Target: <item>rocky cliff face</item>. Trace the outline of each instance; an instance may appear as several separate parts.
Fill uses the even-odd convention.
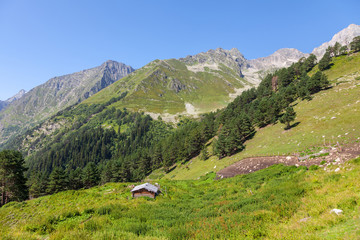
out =
[[[323,56],[329,46],[334,46],[336,42],[339,42],[342,46],[347,45],[349,45],[352,41],[354,37],[359,36],[360,36],[360,25],[352,24],[351,23],[348,27],[339,32],[334,35],[332,39],[328,42],[323,43],[322,45],[314,49],[312,52],[319,60]]]
[[[239,51],[238,49],[234,48],[230,50],[225,50],[221,48],[218,48],[214,50],[212,49],[206,52],[195,55],[190,55],[185,58],[180,58],[179,61],[183,62],[187,65],[189,65],[191,70],[192,69],[196,71],[197,68],[199,71],[205,67],[207,67],[214,70],[218,69],[220,64],[222,64],[232,69],[240,76],[242,76],[241,69],[247,66],[247,61],[244,57]]]
[[[299,50],[292,48],[283,48],[285,49],[280,49],[275,52],[269,56],[251,60],[248,61],[249,68],[259,69],[276,69],[280,68],[287,67],[296,62],[300,59],[309,55],[301,52]]]
[[[76,103],[80,102],[135,70],[131,67],[114,61],[108,61],[100,66],[75,73],[53,78],[49,80],[45,83],[29,91],[19,98],[14,98],[7,108],[0,112],[0,143],[4,140],[16,133],[45,119],[58,111]]]

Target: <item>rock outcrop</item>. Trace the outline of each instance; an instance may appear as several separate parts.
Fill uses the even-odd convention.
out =
[[[310,55],[300,52],[299,50],[292,48],[284,48],[278,50],[269,56],[265,57],[257,58],[258,59],[248,60],[248,62],[249,68],[253,68],[259,70],[266,70],[277,69],[290,66],[291,64],[295,63],[300,59],[304,57],[308,57]]]
[[[323,56],[329,46],[334,46],[336,42],[340,43],[342,46],[346,45],[348,46],[352,41],[354,37],[359,36],[360,36],[360,25],[352,24],[351,23],[348,27],[337,33],[336,33],[330,41],[324,43],[320,46],[314,49],[312,52],[315,56],[319,59]]]

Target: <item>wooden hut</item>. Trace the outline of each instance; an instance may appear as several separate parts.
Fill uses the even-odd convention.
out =
[[[160,193],[160,191],[158,187],[153,185],[149,183],[147,183],[140,185],[136,186],[131,190],[132,196],[132,197],[136,198],[138,197],[145,196],[149,197],[154,198]]]

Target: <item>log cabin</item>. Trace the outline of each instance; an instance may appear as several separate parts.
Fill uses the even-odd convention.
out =
[[[146,183],[141,185],[135,186],[131,191],[133,199],[134,198],[140,197],[142,196],[146,196],[151,198],[155,198],[160,192],[159,188],[149,183]]]

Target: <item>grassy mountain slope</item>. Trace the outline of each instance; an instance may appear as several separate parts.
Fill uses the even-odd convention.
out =
[[[342,165],[340,171],[334,172],[335,167],[329,167],[328,171],[275,165],[269,168],[254,173],[216,181],[212,180],[213,173],[197,181],[169,181],[163,180],[159,182],[163,192],[155,201],[147,198],[131,199],[128,183],[112,183],[86,190],[68,191],[19,203],[13,202],[0,208],[0,234],[3,239],[259,239],[354,239],[360,234],[358,229],[360,222],[358,213],[360,185],[358,178],[360,171],[360,158]],[[343,213],[339,215],[329,212],[334,208],[342,209]]]
[[[145,66],[93,96],[85,101],[84,104],[101,103],[105,102],[112,98],[117,96],[124,91],[128,91],[127,97],[113,104],[117,108],[121,108],[125,107],[136,111],[140,110],[146,112],[165,114],[192,114],[207,112],[225,107],[234,97],[247,87],[255,85],[246,81],[242,78],[240,70],[236,68],[238,63],[230,59],[228,63],[222,63],[222,57],[230,58],[226,56],[220,54],[226,54],[227,50],[219,50],[220,52],[213,55],[205,55],[203,62],[191,61],[187,59],[182,59],[156,60]],[[213,59],[216,55],[220,59]]]
[[[299,101],[294,108],[297,113],[297,117],[295,121],[299,123],[297,126],[287,131],[284,130],[284,125],[279,123],[258,130],[254,138],[246,142],[246,146],[245,150],[230,157],[227,157],[220,160],[214,156],[205,161],[195,158],[188,164],[179,166],[165,176],[165,178],[180,179],[195,179],[211,171],[217,171],[235,162],[247,157],[283,154],[290,154],[303,151],[311,147],[324,144],[324,142],[334,144],[338,143],[343,144],[357,140],[360,136],[360,69],[360,54],[358,53],[351,56],[343,56],[333,59],[333,66],[329,69],[325,71],[333,86],[331,89],[317,93],[311,101]],[[163,175],[162,171],[157,171],[151,177],[155,178]],[[212,151],[211,147],[208,147],[210,153]]]

